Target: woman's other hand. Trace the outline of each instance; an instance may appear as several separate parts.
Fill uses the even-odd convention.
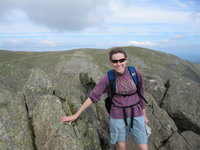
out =
[[[146,124],[149,122],[149,121],[147,117],[145,115],[144,120]]]
[[[69,122],[70,124],[78,118],[78,117],[75,113],[74,115],[68,116],[62,116],[60,119],[61,122]]]

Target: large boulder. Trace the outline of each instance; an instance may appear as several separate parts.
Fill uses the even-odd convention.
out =
[[[198,134],[200,134],[200,114],[199,110],[200,102],[199,96],[200,98],[200,87],[198,83],[192,81],[192,80],[185,78],[177,78],[175,79],[170,79],[170,87],[163,102],[163,108],[165,109],[175,122],[180,131],[184,131],[188,130],[193,131]]]
[[[147,92],[146,92],[145,96],[148,101],[148,106],[146,110],[146,113],[149,120],[149,125],[152,129],[152,136],[151,134],[148,140],[149,144],[149,149],[158,149],[163,146],[170,136],[172,136],[176,131],[177,133],[177,128],[173,120],[172,120],[164,109],[160,108],[153,96]]]
[[[29,124],[27,113],[24,100],[23,99],[23,95],[20,93],[15,94],[10,92],[6,90],[0,89],[0,149],[3,150],[32,150],[34,149],[34,145],[32,139],[32,133],[30,129],[31,124]]]
[[[25,99],[28,110],[28,112],[30,119],[32,116],[32,112],[38,100],[38,99],[41,95],[52,94],[53,94],[53,88],[52,83],[50,79],[46,73],[40,69],[39,68],[35,68],[34,70],[33,68],[29,78],[24,87],[23,90],[22,89]]]
[[[33,125],[35,136],[35,143],[38,150],[47,150],[51,149],[54,150],[58,149],[67,150],[78,150],[76,149],[84,150],[83,146],[79,140],[76,134],[73,126],[66,124],[65,124],[60,121],[60,117],[65,115],[65,114],[62,108],[62,104],[58,98],[54,96],[50,95],[46,95],[40,97],[33,111]]]
[[[89,150],[98,149],[110,150],[114,147],[110,145],[108,141],[109,141],[108,126],[108,115],[106,111],[105,110],[103,101],[102,101],[97,104],[94,104],[84,112],[83,113],[75,123],[74,130],[75,128],[76,133],[78,133],[79,140],[83,143],[85,149]],[[73,80],[77,80],[70,84],[71,88],[67,85],[68,89],[67,91],[73,93],[73,94],[69,94],[67,98],[64,99],[63,104],[63,108],[67,115],[70,115],[75,113],[80,107],[87,97],[90,90],[95,84],[94,80],[86,73],[80,73],[78,78],[77,79],[74,75],[72,79]],[[79,88],[75,88],[80,91],[79,94],[75,94],[77,90],[75,92],[72,88],[78,83],[76,82],[80,82]],[[90,138],[93,137],[92,139]]]
[[[40,97],[38,102],[34,108],[33,113],[33,127],[35,135],[35,144],[38,150],[46,150],[51,149],[58,150],[56,149],[69,150],[67,149],[74,150],[78,150],[76,149],[85,150],[83,149],[92,150],[94,149],[99,150],[103,149],[106,150],[111,150],[112,148],[107,141],[108,141],[108,135],[102,128],[102,124],[95,116],[92,108],[87,110],[78,120],[71,125],[67,123],[63,123],[60,121],[60,117],[66,115],[63,109],[64,105],[66,105],[66,101],[63,105],[59,98],[51,95],[46,95]],[[67,112],[71,112],[69,105],[68,104],[65,108]]]
[[[147,92],[151,94],[158,104],[160,106],[162,106],[163,102],[163,100],[168,90],[168,87],[166,85],[167,81],[165,81],[160,77],[157,75],[150,74],[146,73],[143,73],[143,77],[145,84],[145,88]]]
[[[164,146],[159,149],[160,150],[194,150],[192,149],[191,149],[187,142],[185,141],[184,137],[180,135],[180,134],[176,132],[177,133],[175,133],[170,137],[169,138],[166,142]]]
[[[184,138],[188,144],[191,149],[192,150],[199,150],[200,148],[200,135],[197,134],[191,131],[185,131],[180,134],[184,137]]]
[[[69,55],[63,55],[60,59],[56,67],[55,71],[55,75],[53,78],[53,86],[55,91],[55,95],[61,98],[66,99],[66,98],[71,99],[68,97],[73,96],[81,97],[79,96],[84,95],[82,91],[87,89],[84,89],[83,90],[83,86],[81,86],[80,74],[85,73],[90,74],[90,78],[91,76],[96,83],[99,79],[100,75],[102,75],[101,69],[95,64],[93,63],[92,58],[93,57],[89,57],[87,53],[85,53],[82,51],[78,51],[74,53]],[[91,89],[88,89],[86,90],[88,91]]]

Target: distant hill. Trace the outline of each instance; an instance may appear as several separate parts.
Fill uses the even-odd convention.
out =
[[[108,124],[109,117],[104,106],[104,101],[105,95],[103,95],[99,103],[95,104],[83,113],[80,118],[72,125],[64,124],[59,121],[60,116],[73,114],[79,108],[95,85],[106,71],[112,68],[109,62],[108,55],[109,49],[77,49],[75,50],[56,52],[16,52],[0,50],[0,124],[1,128],[0,137],[0,141],[1,149],[40,150],[47,149],[58,150],[56,149],[85,150],[114,150],[114,146],[109,143]],[[136,47],[123,47],[128,55],[128,64],[136,67],[142,72],[146,90],[145,98],[148,100],[147,115],[150,121],[149,125],[152,129],[152,134],[149,139],[149,150],[167,150],[171,149],[192,150],[198,150],[200,141],[200,108],[200,64],[192,63],[173,55],[148,49]],[[133,150],[134,143],[127,139],[127,150]]]

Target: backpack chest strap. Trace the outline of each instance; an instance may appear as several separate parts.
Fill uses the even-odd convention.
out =
[[[128,94],[125,94],[115,93],[112,95],[124,96],[124,97],[129,96],[131,96],[137,94],[137,90],[136,92]]]
[[[126,109],[127,108],[131,108],[131,122],[130,127],[133,128],[134,116],[134,106],[138,105],[139,103],[138,101],[137,103],[132,105],[126,106],[118,106],[114,105],[114,102],[113,105],[115,106],[123,109],[123,113],[125,125],[128,126],[127,118]]]

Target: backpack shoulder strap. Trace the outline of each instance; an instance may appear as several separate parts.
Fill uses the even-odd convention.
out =
[[[109,82],[110,87],[112,96],[114,95],[115,91],[116,84],[115,79],[115,75],[113,70],[110,70],[106,73],[108,74]]]
[[[108,74],[109,82],[110,87],[112,95],[116,94],[115,93],[116,82],[115,81],[115,75],[113,70],[110,70],[106,73]],[[128,66],[128,68],[133,80],[136,85],[137,89],[139,89],[139,83],[137,74],[134,67],[130,66]]]
[[[140,87],[138,77],[134,67],[132,66],[128,66],[128,68],[133,80],[135,83],[137,88],[137,92],[139,96],[143,98],[146,103],[148,104],[147,100],[140,94]]]
[[[136,84],[137,88],[139,87],[139,82],[137,74],[134,67],[130,66],[128,66],[129,71],[135,84]]]

